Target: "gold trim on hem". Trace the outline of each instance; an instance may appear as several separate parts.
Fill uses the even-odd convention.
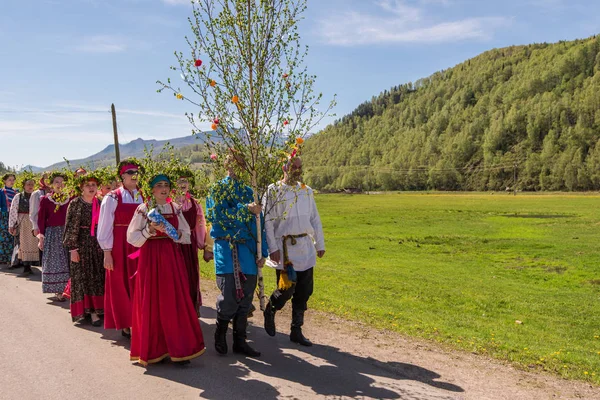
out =
[[[183,357],[179,358],[175,357],[172,357],[167,353],[157,358],[146,361],[142,360],[139,356],[130,356],[130,361],[135,361],[139,362],[141,366],[146,366],[150,364],[158,363],[168,357],[170,357],[171,361],[176,362],[185,361],[190,360],[199,356],[203,354],[206,350],[206,347],[200,351],[190,356]]]
[[[190,360],[199,356],[203,354],[206,350],[206,348],[205,348],[200,351],[190,356],[179,358],[177,358],[171,357],[171,360],[176,362],[181,361],[185,361]]]

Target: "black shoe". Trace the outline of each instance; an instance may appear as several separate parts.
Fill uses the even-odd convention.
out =
[[[243,354],[249,357],[260,357],[261,353],[252,348],[246,341],[245,339],[241,338],[235,338],[234,341],[233,348],[233,352],[239,354]]]
[[[227,354],[228,350],[226,336],[228,328],[229,323],[230,322],[222,319],[217,319],[217,324],[214,337],[215,341],[215,350],[220,354]]]
[[[95,327],[99,327],[102,326],[102,321],[103,320],[99,319],[95,321],[90,322],[92,323],[90,324]],[[129,334],[129,339],[131,336],[131,334]]]
[[[33,274],[31,268],[27,269],[27,266],[22,273],[16,276],[21,277],[27,277]]]
[[[185,366],[191,363],[191,361],[189,360],[184,360],[182,361],[173,361],[173,362],[176,366],[181,367]]]
[[[131,339],[131,332],[128,333],[123,330],[121,332],[122,336],[128,339]]]
[[[234,341],[233,346],[233,353],[243,354],[249,357],[260,357],[261,353],[252,348],[246,341],[247,335],[247,319],[248,319],[247,315],[236,315],[233,320],[233,337]]]
[[[276,310],[272,307],[270,301],[266,306],[266,307],[263,313],[264,317],[264,326],[265,330],[269,336],[275,336],[276,334],[275,317]]]
[[[309,347],[312,346],[312,342],[305,337],[304,336],[300,327],[292,327],[290,335],[290,340],[295,343],[300,344],[300,345]]]

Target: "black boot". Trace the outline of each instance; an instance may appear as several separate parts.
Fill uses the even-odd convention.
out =
[[[246,341],[247,315],[242,316],[236,315],[233,321],[233,338],[234,336],[233,352],[236,353],[243,354],[250,357],[260,357],[261,353],[252,348]]]
[[[300,345],[309,347],[312,346],[312,342],[305,337],[302,333],[302,327],[304,320],[304,310],[298,308],[294,309],[293,307],[292,312],[292,320],[290,338],[292,342],[300,344]]]
[[[269,336],[275,336],[276,334],[275,315],[276,311],[270,301],[266,306],[263,314],[264,316],[264,326],[265,330]]]
[[[32,274],[32,271],[31,266],[27,265],[24,266],[24,270],[21,274],[17,275],[20,277],[27,277]]]
[[[312,342],[303,335],[301,327],[292,327],[290,335],[290,340],[295,343],[300,344],[300,345],[309,347],[312,346]]]
[[[222,319],[217,319],[217,323],[215,333],[215,347],[216,351],[220,354],[227,354],[228,350],[226,336],[228,328],[229,323],[230,322]]]

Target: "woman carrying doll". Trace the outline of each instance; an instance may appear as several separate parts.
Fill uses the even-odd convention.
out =
[[[171,191],[171,180],[165,175],[159,174],[150,179],[152,198],[145,203],[138,207],[127,231],[127,239],[130,244],[139,248],[138,265],[135,281],[132,315],[132,333],[130,359],[144,366],[162,361],[168,357],[175,363],[185,364],[205,351],[203,336],[194,306],[189,295],[190,291],[187,271],[183,255],[179,244],[190,244],[190,228],[178,204],[168,201]]]

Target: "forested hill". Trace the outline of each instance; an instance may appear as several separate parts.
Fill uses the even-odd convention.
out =
[[[599,36],[581,40],[494,49],[447,70],[439,72],[419,81],[395,87],[360,105],[351,113],[306,141],[304,151],[305,178],[308,184],[318,189],[361,188],[365,190],[499,190],[508,187],[524,190],[600,190],[600,40]],[[513,179],[516,171],[516,187]]]

